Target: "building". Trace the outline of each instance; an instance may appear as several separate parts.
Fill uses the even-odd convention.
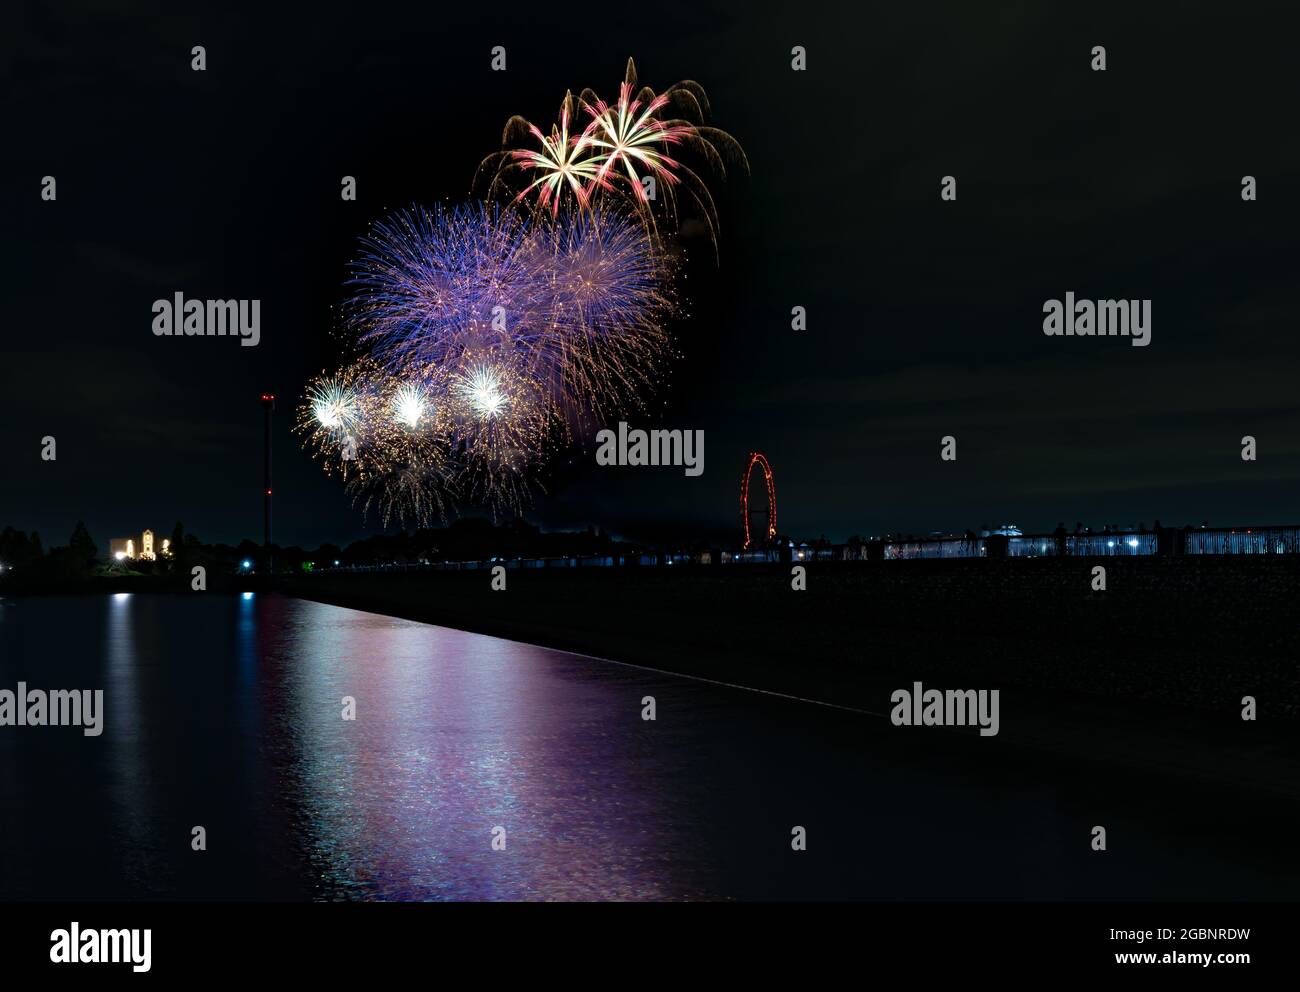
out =
[[[115,561],[131,560],[154,561],[160,556],[166,558],[171,557],[170,540],[163,539],[160,546],[155,551],[155,536],[152,530],[146,529],[138,536],[111,539],[109,548],[110,558]]]

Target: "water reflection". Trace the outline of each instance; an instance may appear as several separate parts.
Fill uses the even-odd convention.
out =
[[[1049,756],[1042,759],[942,735],[899,734],[885,722],[511,642],[271,595],[36,598],[6,602],[0,612],[0,688],[25,678],[32,686],[105,689],[105,726],[99,739],[61,728],[0,728],[0,898],[19,899],[954,899],[1287,898],[1300,886],[1300,868],[1290,842],[1300,818],[1290,807],[1107,771]],[[1102,861],[1081,855],[1073,838],[1100,816],[1125,842]],[[808,828],[808,851],[795,854],[788,843],[794,824]],[[646,695],[656,697],[658,720],[640,718]],[[190,846],[196,824],[207,831],[207,850]],[[496,826],[506,828],[506,850],[491,847]],[[345,697],[355,702],[355,720],[344,719]]]
[[[648,767],[635,777],[624,773],[639,732],[639,695],[630,690],[616,703],[567,676],[555,653],[509,642],[314,604],[302,604],[288,655],[301,660],[298,675],[290,680],[303,801],[322,884],[339,885],[351,893],[398,899],[471,898],[667,898],[699,891],[691,871],[647,875],[641,868],[661,861],[672,838],[643,829],[662,801],[663,782]],[[491,829],[505,827],[505,851],[493,851]],[[356,720],[343,720],[343,697],[355,699]]]
[[[165,867],[158,852],[156,796],[150,784],[150,766],[145,746],[147,720],[143,720],[140,682],[142,674],[136,631],[136,612],[132,593],[115,593],[107,600],[103,639],[105,666],[103,672],[106,727],[113,731],[104,735],[110,754],[108,792],[120,838],[120,869],[125,876],[139,883],[161,884]]]

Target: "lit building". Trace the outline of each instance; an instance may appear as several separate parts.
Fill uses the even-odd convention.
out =
[[[158,556],[155,550],[155,538],[153,530],[145,529],[138,537],[114,538],[110,540],[109,552],[111,559],[116,561],[131,560],[154,561]],[[170,540],[163,539],[160,550],[163,557],[171,557]]]

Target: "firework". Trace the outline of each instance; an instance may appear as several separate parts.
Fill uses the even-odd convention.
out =
[[[637,391],[650,385],[669,345],[661,323],[675,311],[671,292],[665,288],[669,268],[638,223],[620,214],[586,211],[530,220],[481,204],[450,209],[403,211],[375,225],[353,270],[353,283],[359,287],[347,310],[358,341],[376,362],[391,368],[438,367],[454,373],[466,369],[471,354],[506,369],[518,380],[530,380],[565,417],[635,403]]]
[[[362,359],[335,373],[321,377],[308,387],[306,403],[300,408],[295,430],[307,434],[307,444],[321,460],[327,472],[342,476],[353,499],[366,509],[377,508],[386,524],[395,517],[427,524],[435,516],[445,520],[447,501],[456,492],[451,413],[433,399],[445,386],[446,377],[429,368],[392,373],[372,360]]]
[[[512,213],[476,204],[459,207],[403,210],[377,223],[362,241],[363,253],[352,265],[352,284],[359,288],[347,306],[348,319],[359,340],[378,362],[398,368],[409,364],[455,366],[466,349],[502,341],[509,335],[507,306],[519,314],[534,308],[527,291],[539,274],[527,267],[524,250],[529,225]]]
[[[358,409],[355,394],[345,385],[332,377],[323,381],[311,390],[311,410],[317,424],[324,430],[346,432],[356,421]]]
[[[582,211],[565,216],[542,232],[548,278],[548,326],[528,341],[534,355],[533,372],[572,420],[577,411],[589,411],[598,418],[631,407],[642,407],[644,395],[653,389],[670,352],[670,340],[664,325],[677,311],[670,287],[672,272],[668,259],[655,254],[642,225],[620,214]]]
[[[631,84],[623,82],[617,102],[612,108],[601,101],[585,107],[593,119],[576,144],[580,151],[591,149],[598,164],[593,182],[602,188],[613,188],[612,178],[625,174],[636,197],[646,202],[648,195],[638,169],[670,185],[680,181],[674,170],[681,166],[657,147],[677,144],[694,134],[694,128],[684,123],[664,123],[654,115],[670,102],[666,96],[655,96],[643,106],[640,99],[631,96]]]
[[[428,523],[463,497],[498,510],[523,508],[554,448],[584,434],[579,428],[630,408],[643,408],[673,353],[665,326],[677,313],[673,285],[679,253],[661,236],[655,210],[677,221],[679,199],[701,217],[712,237],[718,225],[712,195],[686,157],[723,176],[727,158],[748,167],[735,139],[703,123],[709,108],[703,89],[687,80],[659,94],[638,86],[632,61],[613,105],[589,92],[566,94],[550,134],[516,116],[506,123],[501,152],[484,160],[473,186],[488,185],[485,202],[398,211],[372,225],[352,265],[343,320],[362,358],[312,383],[296,427],[328,471],[341,474],[354,501],[384,517]],[[580,133],[573,132],[580,113],[590,118]]]
[[[601,159],[589,154],[590,148],[581,138],[569,134],[572,101],[572,95],[567,93],[560,112],[560,126],[547,137],[535,125],[527,124],[529,132],[541,145],[541,150],[516,150],[511,154],[521,169],[541,173],[515,199],[524,199],[532,190],[537,189],[538,204],[543,208],[550,206],[552,216],[558,215],[562,197],[566,190],[571,193],[579,206],[585,206],[588,198],[588,187],[600,183]]]
[[[516,202],[535,189],[538,208],[558,216],[562,194],[568,191],[578,210],[590,207],[599,199],[628,202],[653,238],[662,237],[655,216],[656,207],[675,222],[679,221],[679,199],[684,198],[706,227],[716,251],[717,211],[708,184],[697,169],[725,179],[729,163],[748,171],[748,163],[740,144],[724,131],[703,123],[709,112],[708,98],[700,84],[685,79],[657,95],[647,87],[638,88],[635,64],[630,58],[617,100],[611,106],[592,90],[584,90],[576,100],[568,93],[561,106],[559,129],[553,126],[550,137],[520,116],[511,117],[503,131],[502,150],[482,160],[472,185],[491,199],[510,187],[512,174],[522,171],[531,181],[512,199]],[[580,135],[571,136],[568,129],[578,107],[591,119]],[[669,149],[690,155],[698,167],[692,168]],[[516,147],[532,142],[541,149]]]
[[[428,412],[428,401],[421,383],[402,383],[397,388],[393,396],[391,404],[394,420],[410,429],[416,429]]]
[[[529,373],[519,358],[512,362],[507,356],[471,352],[453,375],[448,398],[456,413],[455,441],[459,484],[468,499],[485,504],[495,510],[518,510],[528,504],[536,474],[557,436],[559,424],[555,410],[538,382]]]
[[[357,459],[357,453],[369,449],[364,436],[370,429],[371,420],[365,413],[372,400],[366,367],[359,365],[352,368],[321,377],[307,388],[307,402],[300,410],[296,429],[308,434],[308,443],[322,459],[328,472],[337,472],[346,478]]]
[[[480,203],[448,208],[403,210],[374,224],[352,269],[353,296],[345,308],[346,320],[366,358],[312,385],[302,425],[328,470],[341,472],[355,497],[387,515],[418,515],[446,505],[435,494],[456,492],[500,510],[523,505],[550,450],[575,434],[588,419],[643,405],[671,351],[663,323],[675,313],[668,266],[639,221],[615,212],[588,210],[530,217]]]
[[[457,387],[462,400],[468,407],[472,415],[481,420],[489,421],[501,417],[509,405],[503,386],[501,372],[490,365],[480,365],[466,370]]]

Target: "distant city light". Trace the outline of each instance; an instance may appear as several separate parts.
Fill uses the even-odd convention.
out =
[[[242,592],[242,599],[246,601],[251,600],[255,597],[253,592]]]
[[[1130,538],[1128,542],[1130,547],[1137,548],[1139,544],[1138,538]]]
[[[252,564],[251,561],[246,559],[242,563],[242,567],[245,569],[250,569]]]
[[[126,552],[122,551],[118,551],[115,556],[116,560],[121,561],[127,557]]]

